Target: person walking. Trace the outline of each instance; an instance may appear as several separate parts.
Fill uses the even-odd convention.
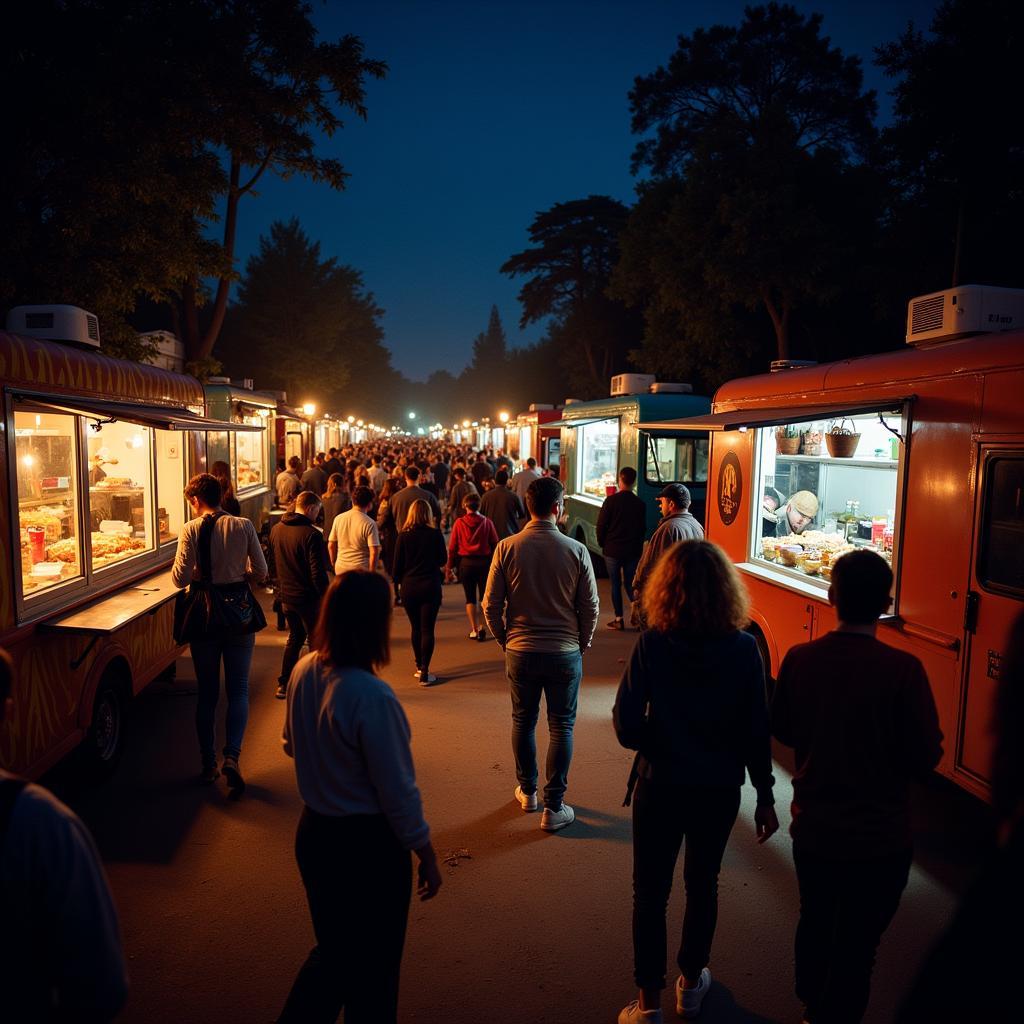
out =
[[[599,610],[597,588],[590,556],[585,546],[561,533],[555,525],[563,506],[563,486],[551,477],[535,480],[526,493],[530,520],[521,532],[498,543],[492,562],[484,598],[484,613],[489,630],[505,653],[512,705],[512,742],[518,782],[514,795],[525,812],[538,809],[538,773],[535,732],[542,694],[546,700],[549,741],[541,829],[554,832],[574,822],[574,809],[564,802],[573,747],[573,735],[582,671],[582,652],[591,645]]]
[[[477,452],[476,461],[471,464],[469,471],[476,487],[479,492],[483,490],[485,480],[493,479],[494,473],[494,469],[488,460],[485,451],[481,450]]]
[[[479,494],[474,483],[468,478],[466,469],[462,466],[456,466],[452,472],[452,485],[450,491],[447,516],[447,521],[449,526],[453,525],[455,520],[462,515],[464,498],[468,494]]]
[[[463,499],[463,514],[454,521],[449,542],[446,578],[451,579],[455,571],[464,590],[466,612],[470,627],[469,639],[484,642],[487,636],[481,604],[493,553],[498,541],[493,523],[479,512],[481,500],[477,493],[469,493]]]
[[[371,456],[371,463],[368,473],[370,485],[379,496],[389,475],[387,470],[382,466],[382,457],[378,454]]]
[[[717,546],[702,540],[677,543],[666,551],[651,574],[645,592],[646,629],[637,641],[618,689],[612,717],[620,744],[637,752],[626,802],[633,802],[633,914],[634,976],[640,995],[619,1013],[619,1024],[662,1021],[660,1001],[666,982],[666,911],[679,851],[685,840],[684,880],[686,903],[677,963],[681,973],[675,985],[676,1013],[685,1018],[697,1016],[712,983],[708,966],[717,918],[719,873],[728,838],[737,816],[746,771],[758,795],[754,817],[758,841],[763,843],[779,828],[774,808],[769,722],[762,661],[754,638],[743,630],[748,623],[746,590],[732,563]]]
[[[396,1024],[400,973],[412,887],[411,852],[418,858],[418,893],[422,901],[436,896],[442,880],[415,777],[408,722],[394,691],[374,673],[388,663],[392,597],[386,581],[375,573],[354,570],[337,577],[325,596],[310,653],[298,662],[290,678],[283,744],[286,755],[294,759],[298,787],[304,806],[297,830],[295,849],[317,943],[298,972],[278,1020],[280,1024],[333,1024],[344,1008],[346,1024]]]
[[[511,487],[513,491],[525,504],[526,494],[533,481],[541,478],[541,474],[536,468],[536,459],[531,456],[526,459],[525,467],[511,477]]]
[[[213,629],[207,635],[189,641],[197,683],[198,694],[196,725],[202,766],[201,779],[207,783],[214,783],[222,771],[232,796],[240,796],[246,787],[239,764],[248,714],[248,680],[255,643],[254,632],[239,634]],[[194,585],[222,588],[224,593],[241,593],[251,580],[261,583],[269,572],[252,520],[227,515],[221,507],[221,484],[211,474],[198,474],[189,481],[184,494],[194,517],[181,529],[171,575],[174,585],[179,588]],[[226,732],[222,767],[218,769],[215,748],[215,719],[220,690],[221,662],[227,699]]]
[[[665,551],[679,541],[704,539],[703,527],[688,511],[691,501],[690,491],[681,483],[671,483],[663,488],[657,497],[662,518],[642,554],[631,582],[633,602],[639,605],[639,618],[643,624],[643,591],[646,580]]]
[[[393,562],[400,522],[395,516],[392,504],[393,499],[403,487],[403,481],[393,477],[387,477],[380,491],[375,516],[381,542],[381,555],[384,571],[393,578]],[[394,591],[396,604],[400,603],[399,588],[395,586]]]
[[[877,946],[895,913],[908,879],[912,856],[909,785],[912,779],[927,780],[942,756],[942,739],[936,707],[924,668],[915,656],[888,646],[876,638],[877,619],[890,607],[893,575],[886,561],[869,549],[846,553],[834,562],[828,596],[838,615],[838,627],[815,641],[790,648],[780,667],[771,709],[773,735],[795,751],[791,833],[800,900],[800,915],[795,938],[795,986],[809,1024],[857,1024],[866,1010]]]
[[[333,473],[328,477],[327,490],[322,502],[323,514],[323,536],[329,539],[334,520],[339,515],[349,510],[352,506],[351,496],[345,485],[345,479],[343,473]]]
[[[377,525],[368,513],[375,499],[372,489],[368,487],[357,487],[352,497],[354,507],[334,518],[328,542],[328,554],[337,575],[353,569],[375,571],[378,564],[381,547]]]
[[[294,511],[294,500],[303,488],[300,479],[301,460],[296,456],[291,456],[288,460],[286,469],[279,473],[275,482],[275,486],[278,506],[282,507],[289,511]]]
[[[480,512],[493,522],[499,539],[503,539],[518,532],[526,515],[525,507],[516,494],[509,489],[508,484],[509,479],[508,474],[503,468],[495,474],[494,486],[481,497]]]
[[[402,604],[411,625],[411,641],[415,660],[417,677],[421,685],[428,686],[437,682],[437,677],[430,672],[430,665],[435,646],[435,624],[442,602],[443,572],[448,556],[442,533],[437,529],[429,506],[425,501],[417,500],[412,505],[397,540],[394,564],[394,584],[401,588]]]
[[[632,492],[638,474],[633,467],[625,466],[619,471],[617,492],[607,497],[601,507],[596,526],[597,541],[601,548],[609,576],[614,618],[607,624],[609,628],[620,630],[625,628],[622,586],[632,595],[632,585],[642,551],[646,527],[646,508],[643,501]]]
[[[441,514],[440,504],[436,495],[423,487],[419,486],[421,474],[420,469],[414,464],[409,464],[404,471],[405,486],[389,499],[396,528],[401,529],[407,519],[409,509],[415,501],[422,500],[427,502],[435,523],[439,523]]]
[[[270,543],[277,575],[278,595],[289,632],[286,642],[275,696],[279,699],[286,699],[288,680],[307,637],[311,636],[318,616],[320,603],[328,585],[328,570],[327,551],[322,535],[315,525],[321,509],[320,497],[314,491],[304,491],[297,496],[295,512],[285,514],[270,532]]]
[[[117,915],[98,850],[88,830],[76,814],[44,788],[0,769],[0,987],[3,1000],[2,1020],[15,1024],[57,1021],[111,1022],[118,1016],[127,996],[127,978]],[[0,729],[13,710],[15,671],[9,654],[0,647]]]
[[[326,454],[319,451],[310,467],[301,475],[300,482],[303,490],[315,493],[317,497],[322,497],[326,490],[328,477],[324,467],[326,460]]]

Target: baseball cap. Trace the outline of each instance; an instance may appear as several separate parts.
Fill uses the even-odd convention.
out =
[[[677,483],[672,483],[665,486],[657,496],[659,498],[667,498],[673,501],[680,507],[688,506],[691,502],[691,498],[689,490],[683,484]]]
[[[819,502],[817,496],[812,492],[805,490],[796,492],[790,496],[788,503],[795,510],[802,515],[812,518],[817,515],[819,507]]]

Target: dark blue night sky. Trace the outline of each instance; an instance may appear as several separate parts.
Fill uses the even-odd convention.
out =
[[[627,96],[635,76],[650,73],[672,55],[677,35],[716,23],[739,23],[744,3],[658,0],[540,0],[456,2],[452,0],[376,0],[366,3],[314,2],[314,19],[327,37],[353,33],[364,39],[367,57],[386,61],[391,69],[385,81],[368,83],[368,122],[353,118],[322,150],[340,158],[352,176],[343,194],[297,179],[263,181],[260,197],[243,202],[239,235],[240,268],[273,220],[297,217],[309,235],[322,243],[322,253],[358,268],[386,314],[383,323],[395,366],[411,378],[422,378],[438,367],[458,373],[470,358],[473,337],[485,328],[491,304],[498,305],[511,345],[536,340],[541,330],[518,331],[518,284],[497,273],[504,260],[527,246],[527,229],[535,213],[559,202],[601,193],[631,202],[635,181],[628,171],[632,147]],[[898,35],[910,20],[926,29],[936,4],[925,0],[863,0],[844,3],[795,3],[800,11],[824,13],[824,31],[844,52],[862,57],[867,85],[878,90],[882,117],[887,113],[886,81],[871,64],[873,47]]]

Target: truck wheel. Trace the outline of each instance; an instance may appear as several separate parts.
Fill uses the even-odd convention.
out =
[[[83,753],[89,770],[99,778],[108,777],[116,768],[124,749],[124,702],[115,682],[105,678],[100,684],[94,701],[91,721],[83,747]]]

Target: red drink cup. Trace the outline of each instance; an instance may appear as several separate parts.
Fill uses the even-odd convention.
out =
[[[616,493],[616,489],[615,485],[609,484],[606,487],[606,496],[612,496]]]
[[[40,527],[28,527],[26,531],[28,536],[30,552],[30,556],[33,564],[44,561],[45,559],[45,529]]]

